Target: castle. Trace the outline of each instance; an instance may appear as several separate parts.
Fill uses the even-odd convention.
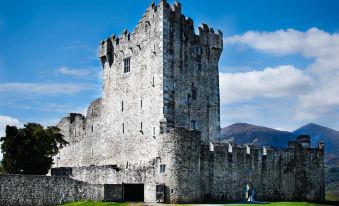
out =
[[[170,6],[165,0],[161,0],[159,4],[150,4],[133,32],[123,31],[120,36],[113,35],[100,43],[99,55],[103,71],[103,97],[91,102],[86,116],[73,113],[62,119],[57,126],[70,144],[61,150],[54,160],[55,164],[51,172],[53,177],[63,175],[88,183],[105,185],[105,200],[120,201],[126,200],[152,202],[179,203],[187,203],[220,200],[244,200],[244,189],[246,184],[252,185],[256,192],[256,200],[288,200],[323,201],[325,196],[324,177],[324,146],[320,142],[318,148],[310,148],[310,140],[304,137],[288,143],[288,148],[280,149],[250,145],[238,145],[220,142],[220,103],[218,62],[223,49],[223,35],[221,31],[216,31],[205,24],[198,28],[198,35],[194,30],[193,20],[184,16],[181,11],[181,4],[177,2]]]

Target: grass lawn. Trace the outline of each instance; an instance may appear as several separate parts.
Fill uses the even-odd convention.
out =
[[[326,192],[326,200],[331,201],[339,201],[339,192],[337,191],[335,192]]]
[[[129,203],[125,203],[109,202],[101,202],[85,201],[81,201],[79,202],[75,202],[64,204],[62,205],[65,206],[126,206],[130,205]]]
[[[151,204],[145,203],[126,203],[106,202],[100,202],[86,201],[76,202],[71,203],[63,204],[63,206],[126,206],[130,205],[134,206],[141,205],[145,206],[146,205],[152,206],[153,205],[161,205],[159,204],[155,204],[149,203]],[[242,205],[261,206],[265,205],[274,206],[320,206],[320,204],[311,203],[301,202],[274,202],[276,203],[260,204],[225,204],[225,206],[240,206]],[[186,206],[195,205],[193,204],[184,204],[186,205],[175,204],[175,206]],[[164,204],[164,206],[171,206],[168,204]],[[222,204],[216,204],[216,206],[219,205],[224,205]]]

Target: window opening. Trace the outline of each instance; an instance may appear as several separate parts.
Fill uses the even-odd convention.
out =
[[[197,121],[193,120],[191,122],[191,129],[195,130],[196,128],[196,122]]]
[[[165,164],[161,164],[160,167],[160,173],[165,173]]]
[[[126,73],[130,72],[130,57],[126,58],[122,61],[124,61],[124,73]]]

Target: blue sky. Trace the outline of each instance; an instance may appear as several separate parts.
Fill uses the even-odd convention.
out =
[[[339,1],[331,0],[324,1],[306,0],[260,0],[256,1],[242,0],[212,0],[206,1],[182,0],[183,13],[193,19],[197,27],[202,21],[224,33],[224,49],[220,62],[221,116],[221,126],[226,126],[238,122],[244,122],[287,130],[293,130],[309,122],[313,122],[339,130],[339,52]],[[101,0],[97,1],[81,0],[0,0],[0,133],[3,133],[5,124],[21,125],[27,122],[37,122],[47,125],[55,124],[69,112],[84,112],[91,101],[101,96],[101,67],[96,54],[98,44],[113,33],[120,34],[123,29],[132,30],[148,6],[152,1],[145,0],[131,1],[121,1]]]

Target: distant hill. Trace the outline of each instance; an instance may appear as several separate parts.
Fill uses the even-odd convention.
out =
[[[311,136],[312,147],[317,147],[318,141],[325,141],[325,157],[327,165],[334,165],[339,166],[339,132],[335,130],[322,126],[312,123],[303,126],[299,128],[292,132],[284,131],[277,130],[270,128],[244,123],[237,123],[221,129],[221,141],[233,140],[234,143],[239,144],[246,144],[251,143],[260,146],[271,146],[279,148],[287,147],[288,141],[295,140],[296,137],[301,134],[307,134]]]
[[[312,123],[306,125],[301,127],[293,132],[293,133],[297,135],[302,134],[307,134],[311,136],[312,140],[312,146],[316,148],[318,141],[324,141],[325,143],[325,147],[326,163],[329,165],[335,165],[339,166],[339,132],[335,130],[322,126]]]
[[[339,195],[339,132],[335,130],[319,125],[312,123],[303,126],[292,132],[276,130],[270,128],[243,123],[236,123],[222,129],[221,132],[221,141],[224,142],[231,140],[237,144],[244,144],[251,143],[260,146],[271,146],[279,148],[287,146],[288,141],[293,140],[299,135],[303,134],[307,134],[311,136],[312,147],[317,147],[318,141],[325,141],[325,159],[326,169],[325,171],[326,187],[327,196],[334,200],[339,200],[338,193]]]
[[[287,147],[287,143],[291,140],[295,140],[296,135],[290,132],[277,130],[265,127],[253,125],[245,123],[236,123],[222,129],[221,132],[221,141],[233,140],[234,143],[239,144],[245,144],[252,143],[256,145],[262,146],[266,145],[267,146],[271,146],[280,148],[283,147]]]

